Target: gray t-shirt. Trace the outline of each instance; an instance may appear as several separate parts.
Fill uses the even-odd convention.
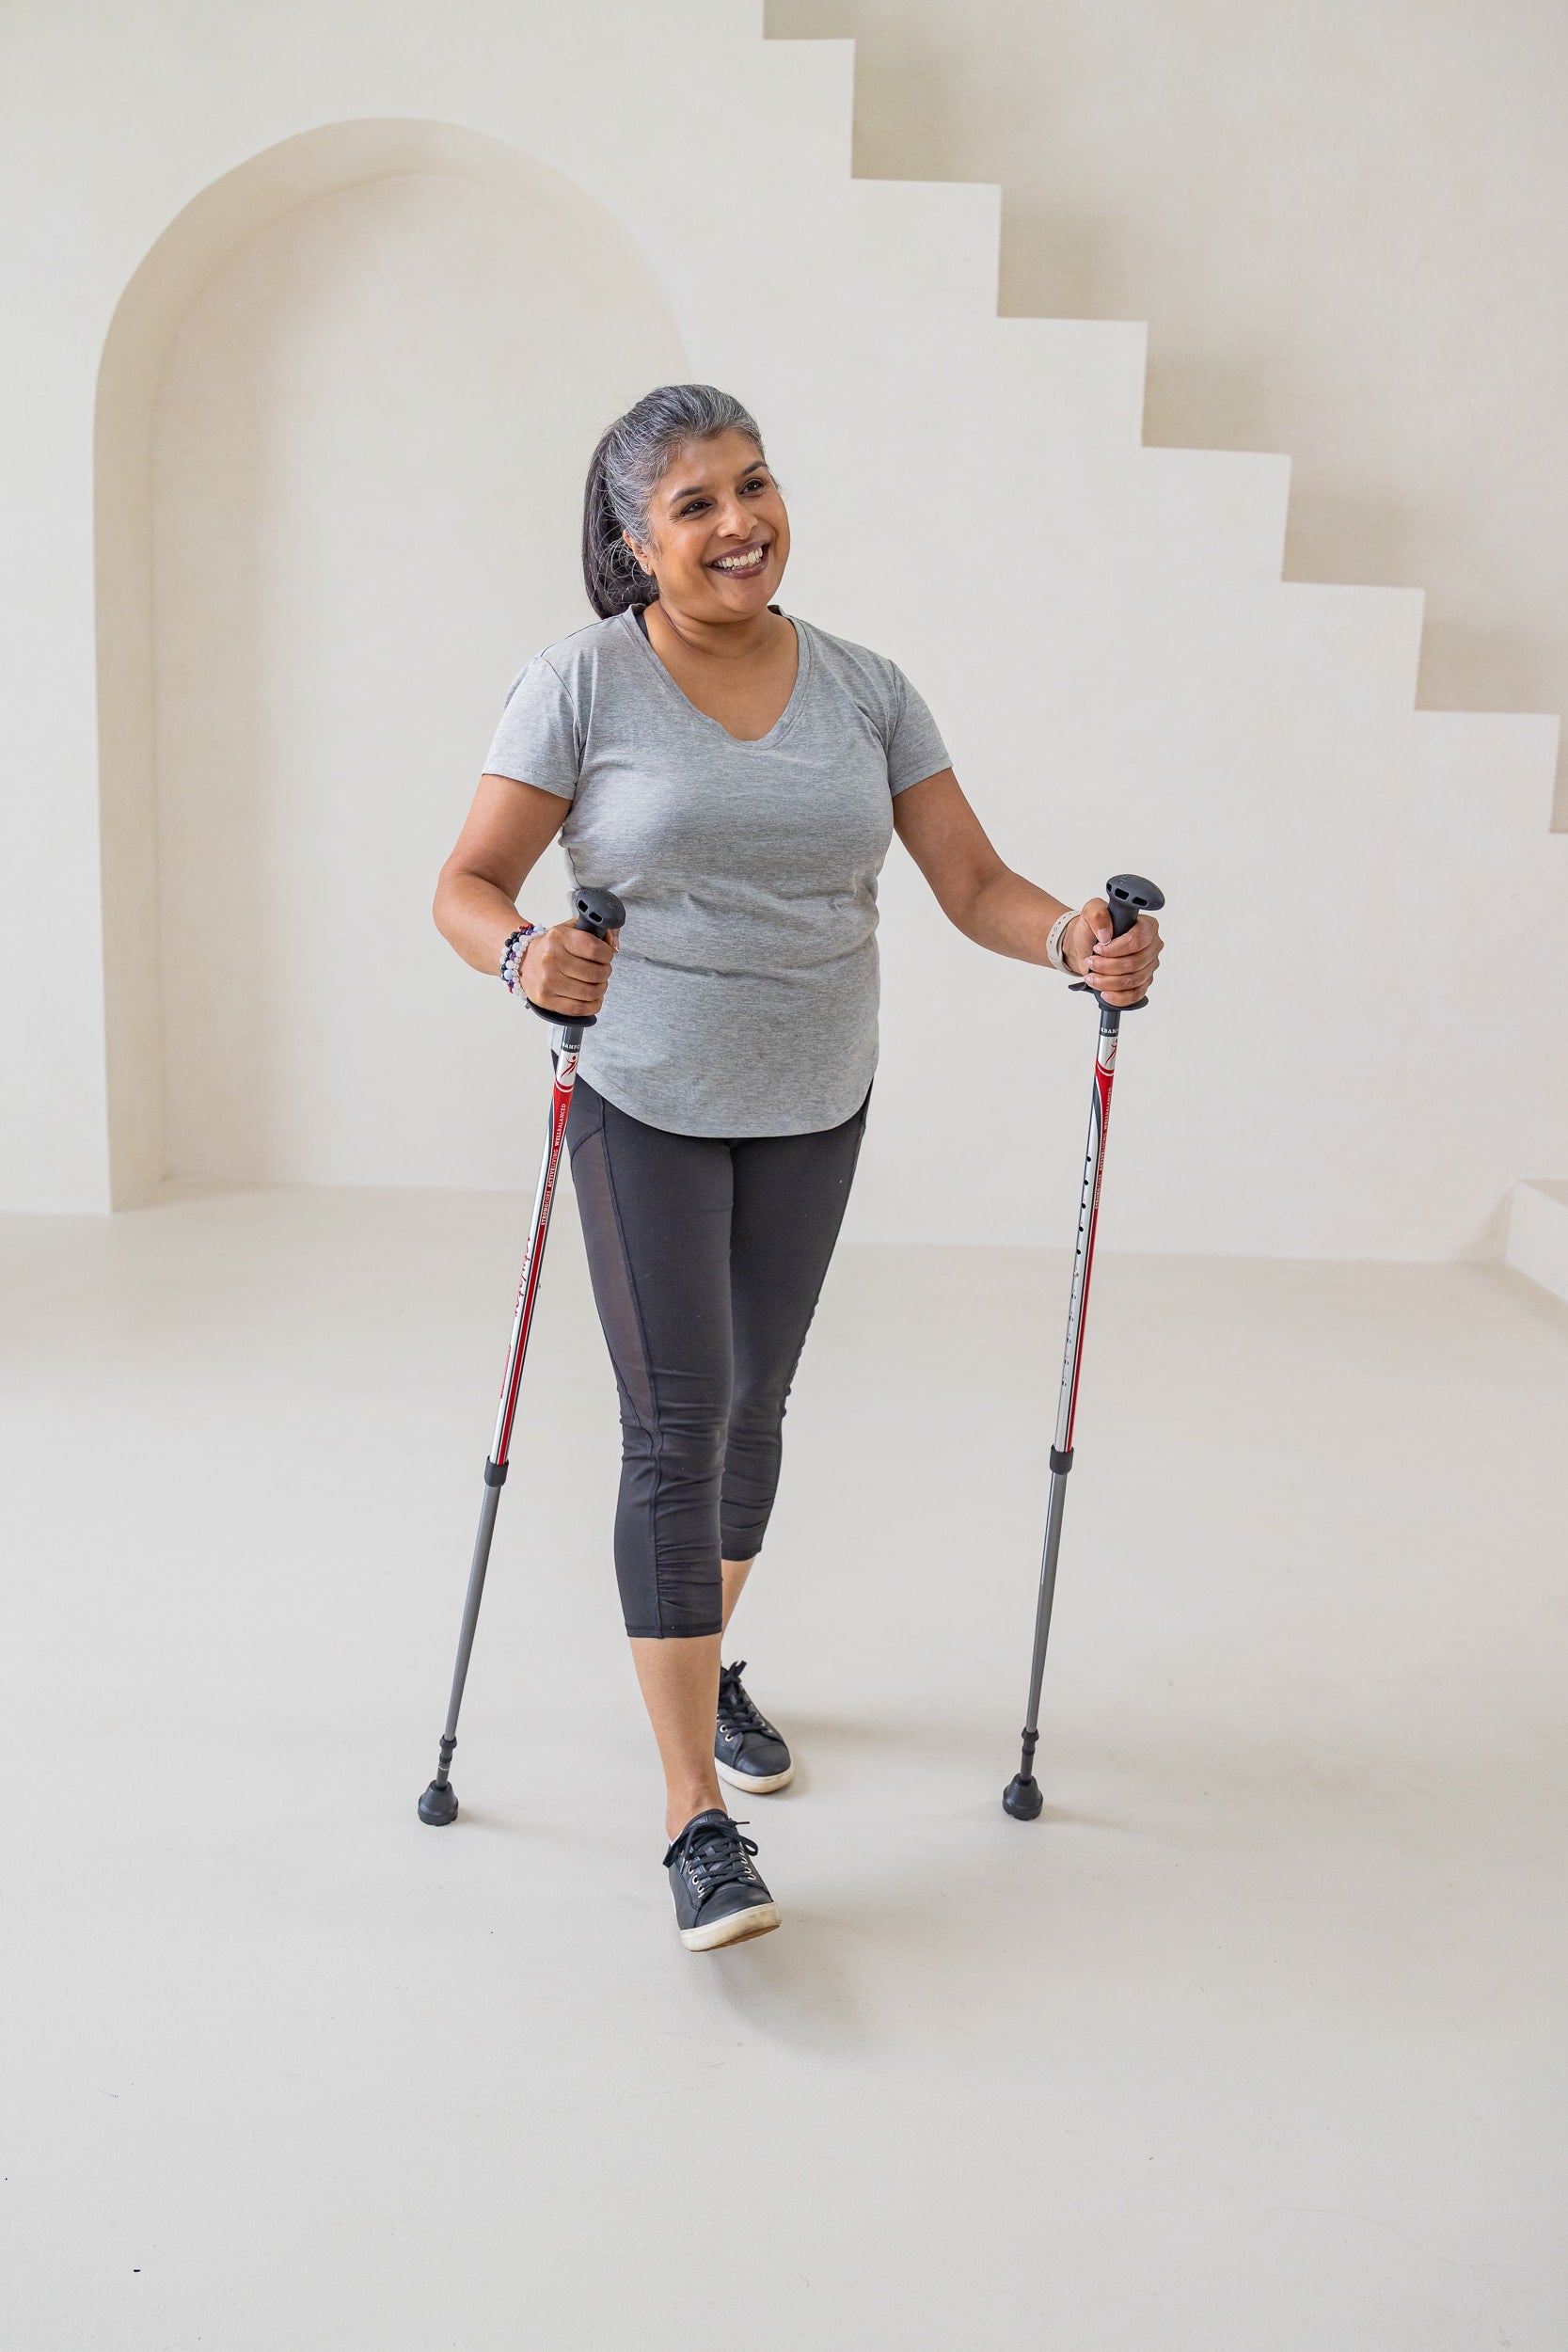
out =
[[[739,741],[683,694],[629,612],[583,628],[535,656],[512,687],[485,769],[573,800],[561,835],[575,885],[612,888],[627,907],[621,944],[601,1017],[584,1037],[580,1072],[610,1103],[646,1123],[681,1134],[732,1137],[812,1133],[837,1125],[860,1108],[877,1066],[877,879],[892,838],[892,796],[950,764],[927,707],[892,661],[797,619],[798,675],[788,705],[772,729],[757,741]]]

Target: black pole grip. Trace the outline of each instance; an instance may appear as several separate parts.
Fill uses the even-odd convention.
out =
[[[574,928],[603,939],[610,930],[620,929],[625,921],[625,905],[614,893],[606,889],[579,887],[573,892],[572,905],[577,918]],[[572,1016],[553,1010],[528,998],[531,1009],[554,1025],[572,1028],[579,1032],[596,1022],[596,1016]]]
[[[1111,914],[1113,937],[1117,939],[1132,929],[1141,912],[1158,912],[1166,902],[1160,887],[1141,876],[1125,872],[1109,878],[1105,893]],[[1110,1029],[1119,1025],[1119,1011],[1144,1009],[1148,1000],[1147,995],[1134,1006],[1114,1009],[1085,980],[1072,983],[1074,993],[1086,993],[1095,996],[1101,1009],[1102,1028]]]
[[[625,921],[625,908],[618,897],[607,889],[578,888],[574,892],[573,905],[577,917],[575,928],[603,939],[610,930],[621,929]]]
[[[1157,885],[1135,874],[1125,873],[1111,877],[1106,885],[1106,898],[1111,911],[1113,936],[1118,939],[1133,927],[1140,912],[1157,912],[1164,906],[1164,893]]]

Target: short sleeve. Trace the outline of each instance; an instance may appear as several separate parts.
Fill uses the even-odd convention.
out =
[[[896,666],[893,664],[893,691],[887,750],[889,789],[891,796],[951,766],[951,758],[925,700]]]
[[[569,691],[550,662],[541,655],[530,662],[512,686],[484,764],[484,771],[521,781],[569,800],[575,798],[580,775],[582,745],[577,712]]]

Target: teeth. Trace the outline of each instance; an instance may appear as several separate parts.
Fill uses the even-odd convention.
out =
[[[748,571],[760,568],[766,558],[766,548],[750,550],[744,555],[732,558],[718,559],[714,567],[733,571]]]

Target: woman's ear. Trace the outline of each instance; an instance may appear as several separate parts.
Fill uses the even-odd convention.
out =
[[[639,568],[649,577],[653,576],[652,550],[643,547],[634,540],[629,532],[623,531],[622,537]]]

